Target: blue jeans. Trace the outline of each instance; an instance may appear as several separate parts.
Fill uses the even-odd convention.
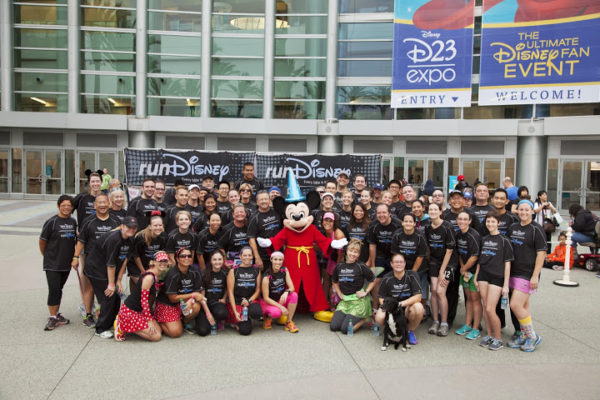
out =
[[[572,243],[573,251],[576,251],[577,242],[578,243],[592,242],[594,241],[593,237],[579,232],[573,232],[572,235]]]

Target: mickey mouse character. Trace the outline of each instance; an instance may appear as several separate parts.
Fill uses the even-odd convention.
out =
[[[313,224],[313,218],[310,214],[310,210],[317,208],[320,202],[319,194],[313,191],[308,193],[306,197],[302,194],[292,171],[288,169],[288,195],[286,199],[278,197],[273,200],[273,205],[276,211],[285,216],[283,223],[284,227],[279,233],[270,239],[257,238],[257,243],[262,247],[268,247],[272,245],[275,250],[281,249],[285,245],[284,255],[286,266],[289,272],[295,288],[300,292],[301,287],[315,319],[324,322],[330,322],[333,314],[329,309],[329,304],[322,287],[318,262],[313,245],[316,244],[325,255],[331,249],[341,249],[348,243],[346,238],[335,240],[324,237]]]

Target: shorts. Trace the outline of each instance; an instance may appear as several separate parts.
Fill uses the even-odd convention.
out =
[[[437,260],[433,259],[429,261],[429,269],[428,271],[429,277],[437,278],[439,275],[440,270],[441,266],[442,263]]]
[[[509,282],[509,288],[511,289],[520,291],[527,294],[532,294],[537,293],[537,289],[530,289],[530,281],[527,279],[522,278],[518,277],[510,277]]]
[[[466,289],[472,292],[477,292],[478,290],[474,282],[475,275],[473,274],[469,280],[467,281],[465,281],[464,276],[461,275],[460,280],[460,284]]]
[[[164,323],[173,322],[181,320],[182,314],[180,306],[172,306],[160,303],[161,302],[156,302],[154,313],[154,317],[158,323]]]
[[[390,265],[390,260],[385,258],[376,258],[375,261],[374,266],[377,267],[383,267],[383,271],[376,275],[376,278],[380,278],[387,274],[388,272],[392,271],[392,269]]]
[[[490,285],[498,286],[499,287],[503,287],[504,283],[504,278],[503,276],[499,276],[493,275],[485,271],[480,269],[478,277],[478,281],[481,281],[486,282]]]
[[[121,330],[127,333],[131,333],[140,331],[148,328],[148,322],[145,316],[141,312],[137,312],[129,308],[124,304],[122,304],[118,315],[119,321],[119,325]]]

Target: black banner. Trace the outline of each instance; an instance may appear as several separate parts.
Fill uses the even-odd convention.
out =
[[[147,149],[141,150],[124,148],[124,152],[126,177],[128,185],[141,185],[145,177],[159,178],[163,180],[169,185],[173,185],[177,179],[181,179],[186,184],[200,184],[204,176],[211,175],[217,183],[222,180],[237,182],[243,178],[242,171],[244,162],[254,162],[255,152],[204,152],[192,150],[188,151],[178,151],[159,149]]]
[[[181,179],[185,184],[200,183],[204,176],[211,175],[217,182],[222,180],[237,182],[242,179],[243,163],[248,162],[255,162],[255,176],[264,183],[265,187],[278,186],[285,192],[287,184],[287,170],[292,169],[296,176],[299,184],[302,188],[312,188],[324,184],[329,178],[336,178],[339,173],[344,172],[349,176],[352,183],[353,175],[360,174],[365,175],[368,187],[381,180],[381,155],[355,155],[287,154],[257,154],[253,152],[220,152],[184,151],[157,149],[132,149],[124,148],[126,183],[131,186],[141,185],[145,177],[160,178],[169,185],[173,185],[177,179]]]

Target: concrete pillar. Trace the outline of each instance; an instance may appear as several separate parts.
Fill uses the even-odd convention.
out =
[[[547,149],[547,138],[542,135],[530,136],[519,136],[517,141],[516,180],[515,185],[520,186],[524,185],[528,187],[530,194],[534,197],[538,190],[546,189],[546,171]]]
[[[275,5],[275,1],[266,1],[265,14],[265,26],[264,35],[265,33],[264,66],[263,95],[263,119],[273,119],[273,101],[274,85],[273,81],[274,71],[274,64],[275,42],[274,38],[275,28],[275,14],[276,10]]]
[[[326,111],[325,119],[328,120],[336,118],[336,84],[337,72],[338,30],[338,0],[329,0],[328,19],[327,46],[327,66],[326,99]]]
[[[68,113],[80,113],[80,24],[80,9],[78,0],[68,0]]]
[[[342,136],[334,135],[319,135],[318,138],[318,153],[342,153],[342,147],[343,143]]]
[[[134,148],[154,148],[155,140],[154,133],[146,131],[129,131],[129,147]]]
[[[0,1],[0,64],[1,98],[1,111],[13,111],[13,81],[12,77],[13,59],[13,51],[12,8],[12,2],[8,1]]]
[[[146,55],[147,51],[147,15],[146,0],[137,0],[136,7],[136,86],[136,103],[135,107],[136,111],[136,118],[146,118],[147,114],[146,91],[147,93],[147,59]]]
[[[202,43],[201,56],[201,118],[209,118],[211,115],[211,55],[212,48],[211,43],[211,25],[212,1],[203,1],[202,6],[202,35],[201,39]]]

